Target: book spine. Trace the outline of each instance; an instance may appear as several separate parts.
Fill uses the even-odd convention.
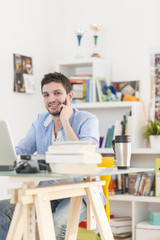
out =
[[[150,193],[149,195],[151,196],[155,196],[155,173],[153,176],[153,179]]]
[[[149,196],[150,194],[152,184],[153,178],[153,174],[151,173],[147,173],[146,181],[143,192],[143,196]]]
[[[143,190],[145,185],[146,179],[146,175],[147,177],[146,173],[143,173],[142,176],[139,187],[139,190],[138,191],[140,196],[144,195],[143,194]]]
[[[90,81],[88,78],[86,81],[86,102],[90,102]]]
[[[125,193],[128,193],[128,187],[129,189],[128,184],[128,174],[125,174]]]
[[[129,173],[128,176],[128,193],[130,194],[134,194],[134,188],[137,176],[137,173]]]
[[[139,194],[139,187],[142,175],[140,174],[142,173],[138,173],[135,184],[134,189],[134,195],[138,196]]]

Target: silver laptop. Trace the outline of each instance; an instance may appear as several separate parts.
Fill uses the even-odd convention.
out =
[[[15,161],[17,157],[16,154],[13,142],[11,136],[10,130],[8,124],[6,120],[0,120],[0,171],[8,171],[13,170],[14,161]]]

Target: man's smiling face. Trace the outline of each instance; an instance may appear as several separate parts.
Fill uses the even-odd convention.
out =
[[[61,83],[51,82],[49,83],[44,85],[42,89],[42,92],[44,100],[45,106],[49,113],[54,116],[59,116],[60,114],[60,104],[66,104],[66,99],[69,94],[67,95],[66,91]]]

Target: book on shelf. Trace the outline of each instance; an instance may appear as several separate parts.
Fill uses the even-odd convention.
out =
[[[123,194],[128,193],[129,188],[128,175],[129,174],[124,174],[122,175],[123,179],[123,184],[122,193],[125,193]]]
[[[105,131],[105,135],[104,135],[102,144],[102,148],[105,148],[105,146],[107,138],[107,133],[109,128],[107,127]]]
[[[151,189],[149,195],[150,196],[155,196],[155,175],[154,173],[153,178]]]
[[[128,112],[124,115],[123,114],[122,129],[122,135],[131,135],[131,130],[133,125],[132,124],[132,116],[130,111]]]
[[[115,139],[115,136],[123,134],[122,133],[122,126],[123,122],[121,120],[117,120],[115,121],[115,125],[114,132],[113,139]]]
[[[132,225],[127,225],[129,226],[117,226],[119,227],[115,226],[111,226],[111,230],[114,236],[114,234],[119,234],[129,232],[133,231],[132,230]]]
[[[100,137],[99,140],[99,148],[102,148],[103,144],[104,137]]]
[[[149,196],[151,191],[152,184],[154,176],[155,175],[151,173],[147,173],[146,181],[144,187],[143,192],[143,196]]]
[[[117,175],[112,175],[110,181],[108,189],[108,194],[111,195],[121,194],[124,193],[125,191],[125,186],[123,186],[122,175],[124,174],[119,174]],[[123,188],[124,188],[124,192],[123,193]]]
[[[107,101],[107,94],[106,90],[107,84],[107,79],[104,77],[97,77],[96,80],[96,88],[98,97],[98,101],[100,102],[104,102]]]
[[[92,101],[92,75],[88,74],[89,75],[85,75],[81,74],[83,75],[74,75],[69,77],[69,78],[71,85],[73,93],[73,103],[80,102],[88,102]]]
[[[125,232],[127,233],[117,234],[113,234],[115,240],[117,239],[126,240],[132,240],[132,232]]]
[[[142,174],[140,173],[138,173],[137,176],[134,187],[134,195],[138,196],[139,194],[139,187],[141,179]]]
[[[137,173],[128,173],[128,193],[130,194],[134,194],[134,188],[137,177]]]
[[[126,115],[123,115],[123,119],[122,130],[122,135],[125,135],[127,125],[127,121],[126,117],[127,119]]]
[[[107,134],[107,136],[105,144],[105,148],[111,148],[112,147],[112,143],[114,132],[114,128],[115,128],[113,124],[112,127],[108,129]]]
[[[71,86],[73,93],[73,101],[72,101],[73,103],[79,101],[86,102],[86,80],[82,79],[76,79],[78,80],[73,79],[69,79],[71,84]]]
[[[142,174],[139,186],[138,193],[139,196],[142,196],[143,194],[144,187],[146,182],[147,174],[146,173],[142,173]]]
[[[126,121],[125,134],[126,135],[132,135],[133,122],[133,118],[132,115],[128,115]]]
[[[108,191],[109,196],[110,195],[114,195],[115,194],[116,182],[116,175],[111,175],[110,184],[109,182]]]
[[[71,76],[70,75],[69,79],[92,79],[92,74],[75,74]]]
[[[132,218],[129,216],[125,216],[123,217],[119,217],[111,218],[110,221],[110,225],[113,226],[120,227],[121,226],[125,226],[132,225]]]
[[[115,189],[115,193],[122,193],[122,187],[123,189],[122,184],[122,176],[123,175],[119,174],[117,175],[116,176],[116,180]]]

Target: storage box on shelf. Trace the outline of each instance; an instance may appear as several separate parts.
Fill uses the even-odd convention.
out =
[[[136,225],[136,240],[159,240],[160,238],[160,226],[155,226],[150,224],[146,221],[139,223]]]

